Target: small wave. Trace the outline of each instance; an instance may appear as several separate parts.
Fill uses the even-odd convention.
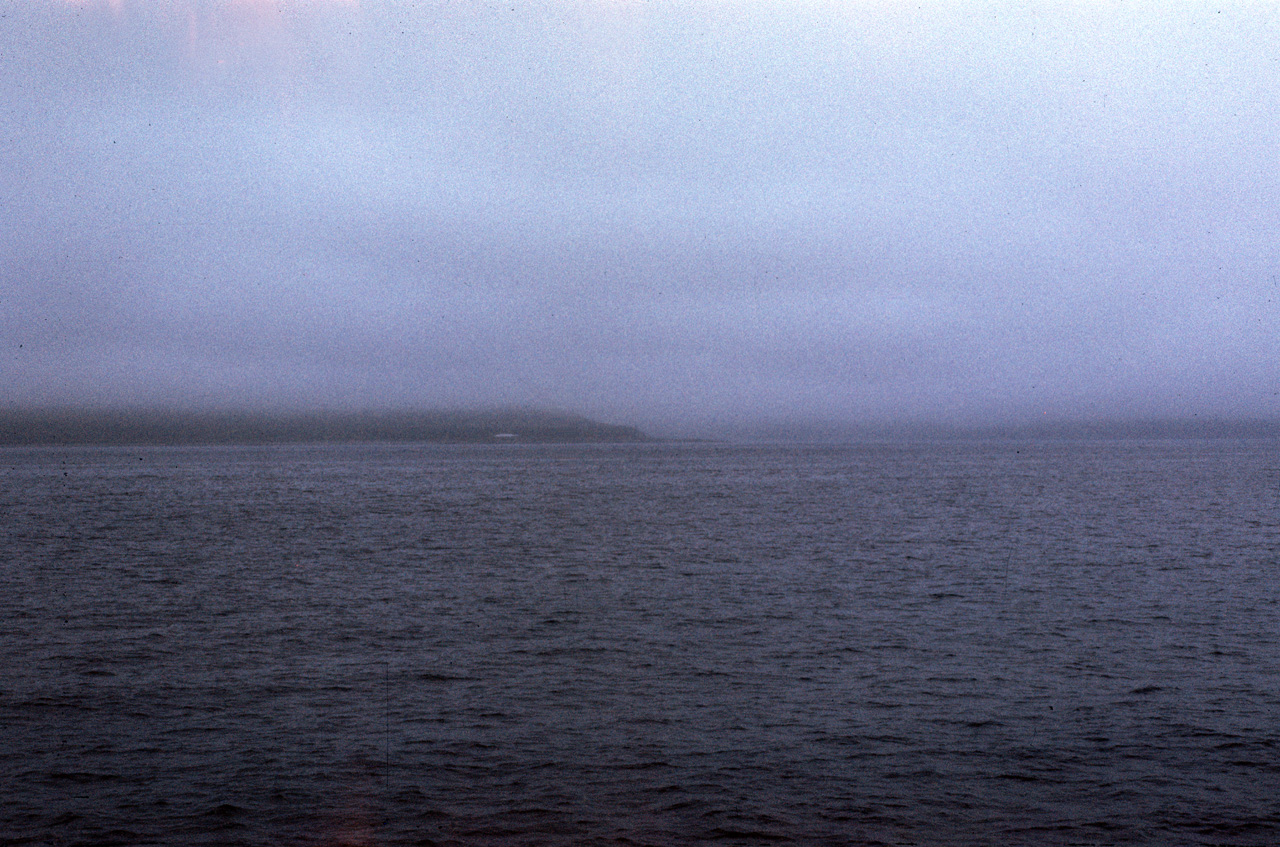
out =
[[[1250,836],[1264,832],[1273,833],[1280,829],[1274,821],[1246,821],[1244,822],[1217,822],[1194,825],[1192,829],[1202,834],[1216,837],[1229,836],[1239,837]]]
[[[1041,777],[1032,774],[1009,772],[997,774],[996,778],[1001,780],[1021,782],[1038,782],[1043,781]]]
[[[424,682],[440,682],[467,681],[472,679],[471,677],[427,672],[417,675],[416,680]]]
[[[80,772],[63,772],[55,771],[49,773],[46,778],[52,782],[68,782],[76,784],[92,784],[120,780],[120,776],[116,774]]]
[[[716,827],[709,831],[706,836],[709,840],[735,840],[758,841],[772,843],[779,843],[792,841],[792,837],[782,834],[763,831],[733,829],[721,827]]]
[[[634,771],[668,768],[673,767],[670,763],[660,760],[650,761],[621,765],[619,769]]]

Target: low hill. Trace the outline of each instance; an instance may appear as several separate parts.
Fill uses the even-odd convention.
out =
[[[508,442],[569,443],[598,442],[636,442],[650,440],[634,427],[606,424],[573,414],[535,410],[349,412],[333,413],[185,412],[162,411],[57,409],[0,411],[0,445],[67,444],[196,444],[383,441],[465,443]]]

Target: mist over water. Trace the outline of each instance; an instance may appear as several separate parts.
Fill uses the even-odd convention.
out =
[[[241,844],[929,844],[1264,844],[1280,836],[1275,794],[1280,614],[1270,589],[1279,544],[1280,484],[1275,441],[1134,441],[874,444],[855,446],[580,445],[371,445],[11,448],[0,450],[0,495],[8,536],[0,578],[0,770],[5,798],[0,829],[20,843]]]
[[[7,225],[0,236],[0,380],[6,405],[335,410],[551,406],[664,434],[759,426],[914,423],[980,425],[1060,418],[1276,417],[1280,412],[1276,232],[1277,22],[1262,8],[1035,7],[977,14],[968,9],[837,3],[423,3],[268,0],[6,0],[0,8],[0,97],[4,101],[0,170]]]

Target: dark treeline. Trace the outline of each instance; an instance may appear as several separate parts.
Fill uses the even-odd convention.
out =
[[[186,412],[131,410],[54,409],[0,411],[0,445],[63,444],[191,444],[385,441],[411,441],[471,443],[512,441],[539,442],[637,442],[648,438],[634,427],[605,424],[576,415],[534,410],[354,412],[330,413]]]
[[[77,444],[236,444],[380,441],[466,443],[500,442],[589,443],[649,441],[650,437],[635,427],[607,424],[569,413],[526,409],[353,412],[300,412],[104,410],[62,408],[0,411],[0,445]],[[1026,439],[1280,438],[1280,420],[1183,418],[1177,419],[1112,421],[1051,421],[1009,426],[963,427],[931,424],[873,425],[847,423],[760,425],[699,432],[699,436],[736,441],[852,442],[889,440]]]

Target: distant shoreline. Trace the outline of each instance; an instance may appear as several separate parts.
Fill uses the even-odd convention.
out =
[[[605,423],[571,413],[528,409],[347,412],[177,411],[169,410],[53,408],[0,410],[0,446],[85,445],[168,445],[405,442],[473,444],[548,443],[819,443],[902,442],[1212,439],[1280,439],[1280,420],[1191,418],[1044,422],[983,426],[950,426],[931,424],[790,423],[786,425],[728,426],[718,432],[704,423],[695,435],[654,437],[632,426]]]
[[[577,443],[642,442],[653,440],[635,427],[607,424],[573,414],[530,410],[300,413],[276,413],[235,411],[191,412],[124,410],[51,409],[0,412],[0,446],[147,444],[164,445],[383,442],[477,443]]]
[[[1211,439],[1280,439],[1280,419],[1166,418],[1147,419],[1080,421],[1053,421],[980,426],[916,423],[846,424],[828,422],[743,426],[716,434],[716,441],[798,443],[922,442],[1144,440]],[[705,425],[699,432],[710,432]]]

